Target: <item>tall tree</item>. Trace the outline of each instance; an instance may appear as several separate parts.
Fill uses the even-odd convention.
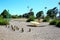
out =
[[[46,11],[47,7],[44,7],[46,13]],[[45,12],[44,14],[46,14]]]
[[[22,15],[17,16],[20,18],[22,18]]]
[[[11,16],[7,10],[6,9],[4,10],[3,11],[1,14],[3,17],[4,18],[10,18]]]
[[[34,16],[34,12],[29,12],[28,15],[30,16]]]
[[[58,11],[57,7],[52,8],[54,9],[49,9],[47,12],[47,16],[49,16],[51,18],[56,18],[56,16],[58,12]]]
[[[37,11],[36,18],[41,18],[43,15],[43,11],[39,11],[38,13]]]
[[[60,2],[58,2],[59,6],[59,17],[60,15]]]
[[[28,18],[29,17],[28,13],[26,13],[22,15],[24,18]]]
[[[33,7],[32,9],[31,7],[30,12],[28,12],[28,16],[34,16]]]

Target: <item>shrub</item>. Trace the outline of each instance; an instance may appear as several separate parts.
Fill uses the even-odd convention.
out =
[[[10,23],[8,21],[3,19],[4,18],[0,18],[0,25],[8,25]]]
[[[34,21],[35,17],[34,16],[30,16],[27,21],[27,22]]]
[[[50,23],[50,25],[56,25],[57,21],[58,20],[52,20]]]
[[[60,21],[58,21],[56,25],[58,27],[60,27]]]
[[[50,18],[48,17],[50,16],[48,16],[44,18],[43,21],[44,22],[48,22]]]
[[[48,22],[48,20],[47,19],[43,19],[43,22]]]

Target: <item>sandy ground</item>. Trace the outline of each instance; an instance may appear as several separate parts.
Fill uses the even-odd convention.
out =
[[[19,27],[19,30],[15,30],[14,32],[11,28],[12,27],[7,28],[6,26],[1,26],[0,24],[0,40],[60,40],[60,28],[58,28],[52,25],[47,25],[50,23],[43,22],[38,25],[40,27],[33,27],[28,25],[30,25],[32,24],[28,22],[24,22],[21,20],[19,21],[15,20],[11,20],[10,23],[10,25],[8,26],[13,25]],[[22,27],[24,30],[24,32],[21,32]],[[29,32],[29,29],[31,29],[31,32]]]

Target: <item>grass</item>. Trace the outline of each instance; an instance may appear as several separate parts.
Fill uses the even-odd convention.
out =
[[[8,20],[4,19],[0,17],[0,25],[8,25],[9,24]]]

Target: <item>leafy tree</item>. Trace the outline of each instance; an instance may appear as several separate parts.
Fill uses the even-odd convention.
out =
[[[43,22],[49,22],[50,21],[50,17],[48,16],[46,16],[43,20]]]
[[[29,12],[28,15],[30,16],[34,16],[34,12]]]
[[[2,17],[4,16],[0,15],[1,18],[4,18]]]
[[[44,13],[41,18],[44,19]]]
[[[34,16],[34,12],[29,12],[22,15],[24,18],[29,18],[29,16]]]
[[[12,18],[19,18],[18,15],[12,15]]]
[[[60,5],[60,2],[57,3]]]
[[[31,8],[29,12],[22,15],[24,18],[29,18],[30,16],[34,16],[34,12],[32,10],[34,9]]]
[[[25,18],[28,18],[28,16],[29,18],[28,13],[27,13],[23,14],[24,19]]]
[[[58,2],[59,5],[59,9],[60,7],[60,2]],[[59,17],[60,15],[60,9],[59,10]]]
[[[11,18],[11,16],[7,10],[6,9],[4,10],[3,11],[1,14],[3,17],[4,18]]]
[[[57,15],[58,11],[57,7],[55,7],[52,9],[54,14],[55,14],[55,18]]]
[[[30,12],[32,12],[33,8],[32,9],[31,7]]]
[[[22,18],[22,15],[17,16],[20,18]]]
[[[38,11],[40,12],[37,12],[36,16],[37,18],[41,18],[43,15],[43,11]]]
[[[51,18],[56,18],[56,16],[58,12],[58,11],[57,7],[52,8],[54,9],[49,9],[47,12],[47,16],[49,16]]]
[[[30,12],[28,12],[29,17],[30,16],[34,16],[33,7],[32,9],[31,7]]]
[[[29,16],[28,20],[26,21],[28,22],[36,20],[35,19],[35,17],[33,16]]]

